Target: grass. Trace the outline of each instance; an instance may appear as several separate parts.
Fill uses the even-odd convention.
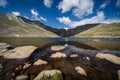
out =
[[[76,34],[75,37],[82,37],[80,36],[87,37],[120,37],[120,31],[119,33],[120,29],[120,23],[115,23],[111,24],[101,24],[95,27],[80,33]]]
[[[53,76],[49,76],[43,75],[43,77],[39,80],[63,80],[61,78],[61,74],[57,73]]]
[[[57,37],[57,35],[51,32],[39,27],[37,27],[33,25],[25,23],[22,23],[7,19],[8,18],[1,17],[0,20],[0,36],[13,36],[14,38],[15,35],[19,35],[21,37],[27,37],[25,36],[29,37],[27,36],[33,37],[31,36],[36,37]]]

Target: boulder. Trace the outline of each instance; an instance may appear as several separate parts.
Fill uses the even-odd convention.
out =
[[[87,73],[86,72],[82,67],[78,66],[76,67],[75,68],[75,69],[77,72],[78,73],[81,75],[87,76]]]
[[[64,53],[60,52],[57,52],[53,54],[49,57],[54,58],[64,58],[68,56]]]
[[[25,62],[23,68],[24,69],[26,69],[30,67],[32,65],[28,62]]]
[[[2,53],[8,51],[8,49],[7,48],[11,46],[6,43],[0,43],[0,53]]]
[[[39,59],[32,65],[37,65],[35,66],[39,65],[43,65],[49,63],[46,61],[44,61],[40,59]]]
[[[45,79],[46,78],[48,80],[63,80],[62,76],[62,72],[58,70],[45,70],[40,73],[38,75],[34,80],[43,80],[43,77]]]
[[[28,75],[18,75],[15,80],[28,80]]]
[[[86,57],[86,60],[90,60],[90,57]]]
[[[51,50],[55,51],[59,51],[65,49],[65,46],[51,46]]]
[[[71,58],[75,58],[79,56],[78,54],[71,54],[70,56]]]
[[[18,47],[14,49],[8,51],[3,54],[2,56],[7,59],[21,59],[28,58],[37,47],[33,46],[21,46],[23,47]]]
[[[107,53],[103,53],[99,52],[100,53],[97,53],[96,57],[102,59],[104,59],[118,65],[120,65],[120,57],[116,56],[117,55]]]
[[[0,43],[0,48],[6,48],[11,46],[6,43]]]

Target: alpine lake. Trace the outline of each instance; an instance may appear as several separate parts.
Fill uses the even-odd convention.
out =
[[[11,37],[13,38],[0,38],[0,42],[3,42],[9,44],[13,48],[21,46],[34,46],[38,47],[28,59],[31,63],[34,63],[36,60],[41,59],[48,62],[48,64],[47,65],[37,66],[32,66],[25,70],[22,70],[16,74],[20,73],[23,74],[28,74],[29,76],[29,80],[30,80],[34,79],[31,77],[34,77],[38,75],[40,71],[46,70],[50,70],[55,69],[59,70],[62,72],[63,80],[119,80],[120,78],[120,38],[74,38],[70,37],[54,38],[40,38],[36,37],[32,38],[17,38]],[[51,58],[50,56],[56,52],[60,52],[66,54],[66,57],[56,58]],[[53,46],[64,46],[64,48],[60,50],[51,50],[52,45]],[[82,71],[79,71],[80,70]]]

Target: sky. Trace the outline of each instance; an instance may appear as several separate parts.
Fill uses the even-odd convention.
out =
[[[66,28],[64,29],[72,28],[83,25],[87,24],[102,23],[119,23],[120,21],[120,0],[0,0],[0,12],[7,14],[12,14],[16,16],[22,16],[32,20],[38,20],[46,25],[51,26],[55,28]]]

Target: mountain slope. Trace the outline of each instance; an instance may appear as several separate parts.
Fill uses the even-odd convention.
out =
[[[83,32],[79,33],[73,36],[78,37],[120,37],[120,23],[113,23],[111,24],[101,24],[94,27]]]
[[[67,36],[72,36],[76,34],[80,33],[87,30],[96,26],[100,24],[85,24],[87,25],[78,26],[74,28],[68,29],[67,32]]]
[[[40,27],[44,29],[54,33],[58,35],[59,36],[63,37],[67,36],[67,33],[65,29],[62,29],[54,28],[50,26],[45,25],[39,21],[35,20],[30,20],[20,16],[17,16],[25,22],[29,24],[35,25]]]
[[[12,15],[11,14],[7,15],[0,13],[0,36],[13,36],[28,37],[57,37],[57,35],[49,31],[37,26],[29,24],[25,22],[21,19],[16,16]]]

